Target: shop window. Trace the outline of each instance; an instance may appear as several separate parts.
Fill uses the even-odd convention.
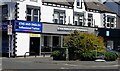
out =
[[[112,41],[107,41],[107,49],[112,50],[114,45],[114,42]]]
[[[53,47],[60,47],[60,45],[59,42],[60,44],[59,37],[60,36],[53,36]]]
[[[40,20],[40,8],[35,6],[27,6],[27,21],[32,21],[39,22]]]
[[[90,14],[89,12],[88,17],[88,27],[92,27],[93,25],[93,14]]]
[[[74,20],[74,21],[75,24],[73,25],[84,26],[84,14],[82,13],[75,13]]]
[[[65,11],[63,10],[56,10],[55,8],[54,13],[54,23],[61,24],[65,24]]]
[[[47,36],[44,36],[44,46],[47,46]]]

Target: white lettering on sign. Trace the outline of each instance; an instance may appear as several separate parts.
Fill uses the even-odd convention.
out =
[[[57,30],[60,31],[76,31],[74,30],[80,31],[87,32],[88,30],[84,28],[80,28],[70,27],[59,27],[59,25]]]
[[[19,22],[19,25],[23,25],[30,26],[37,26],[37,27],[41,26],[41,24],[31,23]]]

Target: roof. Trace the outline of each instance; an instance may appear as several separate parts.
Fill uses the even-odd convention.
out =
[[[116,1],[113,1],[117,4],[120,5],[120,0]]]
[[[115,13],[113,12],[103,4],[102,4],[97,0],[84,0],[84,4],[85,3],[87,9],[91,9],[98,10],[104,12],[110,12]],[[71,6],[73,6],[75,0],[42,0],[42,2],[52,3],[64,5]]]
[[[91,9],[98,10],[104,12],[110,12],[115,13],[113,11],[108,8],[103,4],[98,1],[94,0],[91,1],[93,2],[87,2],[87,0],[84,0],[85,4],[87,9]]]
[[[104,4],[108,2],[113,2],[119,5],[120,5],[120,0],[111,0],[113,1],[106,0],[104,3]]]
[[[68,1],[70,0],[42,0],[42,2],[52,3],[57,4],[65,5],[69,6],[73,6],[71,1],[72,1],[74,0]]]

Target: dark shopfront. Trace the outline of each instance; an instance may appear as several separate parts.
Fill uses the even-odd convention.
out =
[[[106,45],[107,49],[119,51],[118,50],[120,51],[120,29],[109,29],[99,28],[98,30],[99,34],[98,35],[103,37]]]

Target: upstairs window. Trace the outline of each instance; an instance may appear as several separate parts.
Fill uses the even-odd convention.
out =
[[[93,14],[88,14],[88,27],[92,27],[93,25]]]
[[[7,20],[8,18],[8,5],[2,5],[2,20]]]
[[[55,8],[54,13],[54,23],[63,24],[65,24],[65,11],[63,10],[56,10]]]
[[[84,14],[82,13],[75,13],[74,20],[74,25],[79,26],[84,26]]]
[[[115,25],[115,17],[113,16],[109,16],[108,14],[107,19],[107,25],[106,26],[110,28],[114,27]]]
[[[77,0],[76,4],[77,8],[82,8],[82,4],[81,0]]]
[[[77,0],[77,6],[80,6],[80,0]]]
[[[39,7],[31,6],[27,6],[27,21],[32,21],[39,22],[40,20],[40,8]]]

